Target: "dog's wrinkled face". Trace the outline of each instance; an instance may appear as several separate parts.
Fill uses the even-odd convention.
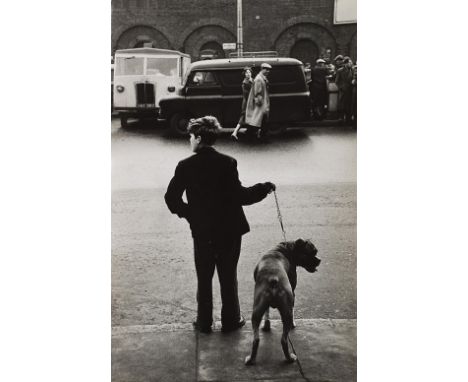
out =
[[[298,239],[295,243],[295,248],[294,248],[296,264],[303,267],[309,272],[315,272],[321,261],[317,256],[317,250],[314,244],[309,240]]]

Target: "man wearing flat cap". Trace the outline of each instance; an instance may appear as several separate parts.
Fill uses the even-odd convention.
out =
[[[268,87],[268,81],[267,77],[272,67],[267,63],[262,63],[260,72],[256,76],[248,99],[246,111],[246,116],[245,120],[247,124],[258,128],[257,136],[258,138],[265,137],[267,132],[267,125],[270,108],[270,103]]]
[[[334,59],[334,63],[336,71],[342,67],[343,65],[343,61],[344,57],[341,55],[337,55]]]

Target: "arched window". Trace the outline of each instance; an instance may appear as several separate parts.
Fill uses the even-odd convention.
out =
[[[307,39],[303,39],[295,42],[293,46],[290,51],[290,57],[295,58],[305,63],[307,62],[312,64],[312,67],[315,63],[315,62],[319,57],[319,50],[316,44],[311,40]]]

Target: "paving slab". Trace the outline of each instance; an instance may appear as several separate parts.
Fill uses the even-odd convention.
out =
[[[303,380],[298,364],[285,362],[280,343],[282,330],[280,321],[272,321],[272,332],[261,332],[256,364],[251,366],[244,366],[244,359],[250,353],[253,336],[250,322],[242,329],[232,333],[226,334],[218,332],[199,338],[199,358],[198,381],[226,381],[279,380]]]
[[[356,319],[327,319],[325,320],[297,320],[297,327],[290,333],[290,338],[299,360],[299,364],[305,377],[309,381],[349,382],[356,381],[356,367],[357,363],[356,348]]]
[[[210,334],[197,334],[189,324],[143,325],[139,326],[118,326],[112,328],[112,382],[192,381],[209,382],[285,381],[296,382],[300,381],[319,382],[347,382],[356,381],[356,319],[297,319],[297,328],[290,333],[290,340],[293,348],[298,357],[298,362],[290,364],[285,362],[280,343],[282,324],[280,320],[272,320],[272,332],[261,332],[256,365],[244,366],[244,358],[250,352],[252,340],[252,331],[250,322],[242,329],[226,335],[220,331],[220,323],[216,323],[214,332]]]
[[[112,382],[173,382],[196,381],[196,333],[188,326],[181,327],[166,325],[164,326],[157,326],[114,327],[112,331]]]

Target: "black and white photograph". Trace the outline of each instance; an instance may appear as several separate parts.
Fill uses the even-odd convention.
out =
[[[131,0],[92,1],[27,0],[1,3],[2,134],[0,140],[0,275],[1,381],[224,382],[270,381],[345,382],[466,381],[466,345],[468,341],[466,298],[467,137],[464,116],[467,82],[462,70],[465,60],[466,13],[459,2],[340,0]]]
[[[226,381],[293,380],[350,382],[356,380],[356,145],[357,123],[357,21],[355,0],[285,1],[244,0],[140,1],[116,0],[112,2],[112,352],[112,381]]]

